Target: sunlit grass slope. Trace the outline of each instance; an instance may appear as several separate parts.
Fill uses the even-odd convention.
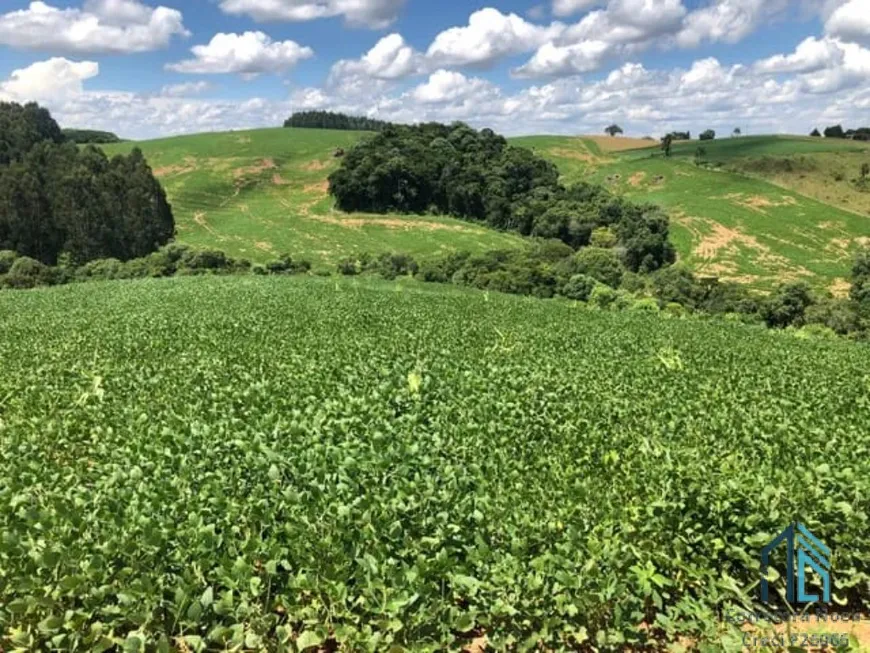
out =
[[[317,266],[332,267],[339,260],[354,253],[400,251],[422,258],[460,249],[476,252],[490,249],[523,246],[518,237],[462,221],[430,216],[348,214],[334,210],[332,198],[327,195],[327,177],[341,162],[334,155],[338,148],[347,150],[367,134],[360,132],[282,128],[220,133],[207,133],[135,143],[124,143],[103,146],[107,153],[125,152],[138,145],[166,189],[176,217],[179,240],[188,244],[217,247],[232,255],[256,261],[268,260],[283,252],[306,258]]]
[[[600,183],[635,200],[656,203],[669,210],[673,224],[672,234],[681,258],[698,272],[747,283],[764,290],[782,281],[802,279],[840,295],[847,291],[851,261],[857,248],[869,242],[870,218],[834,206],[759,178],[728,170],[728,165],[754,157],[797,156],[839,157],[860,155],[863,145],[847,141],[772,136],[675,144],[673,157],[667,160],[657,148],[608,153],[587,139],[564,137],[527,137],[513,140],[553,160],[560,168],[566,181],[586,180]],[[721,164],[720,168],[696,166],[694,160],[699,145],[705,148],[704,161]]]

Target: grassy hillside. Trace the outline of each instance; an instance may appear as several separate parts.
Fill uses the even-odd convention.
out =
[[[555,160],[567,181],[583,179],[601,183],[635,200],[661,204],[673,217],[673,236],[681,258],[699,272],[747,283],[764,290],[781,281],[803,279],[840,295],[848,291],[848,276],[854,252],[870,237],[870,216],[847,211],[795,191],[757,177],[751,178],[728,168],[737,162],[780,156],[826,157],[861,156],[863,145],[845,141],[782,137],[755,137],[675,144],[673,158],[665,159],[657,148],[606,153],[595,143],[580,138],[534,137],[513,140]],[[721,168],[696,166],[693,159],[700,144],[706,149],[705,161],[721,164]],[[822,181],[827,173],[823,162],[817,168]]]
[[[304,257],[316,265],[332,267],[340,259],[354,253],[394,251],[408,252],[420,258],[458,249],[472,251],[523,246],[520,238],[454,219],[434,217],[352,214],[334,211],[327,193],[327,176],[340,162],[334,155],[336,148],[349,148],[366,134],[357,132],[278,128],[238,132],[201,134],[143,142],[103,145],[106,153],[126,152],[135,146],[140,147],[167,191],[176,219],[180,242],[217,247],[232,255],[256,261],[268,260],[283,252]]]
[[[760,548],[797,515],[831,549],[836,603],[853,611],[869,608],[870,548],[866,498],[870,489],[869,348],[844,341],[805,341],[785,332],[646,314],[597,312],[573,304],[415,284],[248,276],[184,278],[87,284],[0,294],[0,405],[0,648],[7,650],[270,650],[293,639],[299,650],[336,650],[456,650],[485,634],[495,650],[643,650],[644,638],[729,641],[739,650],[739,632],[724,633],[723,610],[754,602]]]

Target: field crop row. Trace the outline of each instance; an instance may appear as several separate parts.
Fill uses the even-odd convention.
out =
[[[870,349],[846,342],[811,341],[736,325],[586,310],[572,304],[414,286],[314,279],[213,277],[88,284],[0,295],[0,648],[15,650],[293,650],[329,644],[345,650],[457,650],[484,633],[496,649],[612,649],[683,635],[728,643],[721,610],[754,602],[760,548],[790,521],[798,518],[833,550],[834,601],[852,611],[870,608],[870,549],[867,498],[870,493]]]

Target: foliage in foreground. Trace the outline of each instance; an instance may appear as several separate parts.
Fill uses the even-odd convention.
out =
[[[847,342],[802,341],[759,328],[580,310],[573,304],[447,290],[395,291],[392,285],[310,279],[211,277],[74,286],[0,296],[3,413],[0,428],[0,645],[7,650],[196,650],[311,650],[329,640],[347,650],[455,650],[483,631],[497,650],[586,648],[619,651],[678,634],[721,641],[722,610],[753,602],[761,547],[792,519],[800,519],[833,550],[834,600],[852,610],[870,608],[870,523],[868,519],[870,350]]]

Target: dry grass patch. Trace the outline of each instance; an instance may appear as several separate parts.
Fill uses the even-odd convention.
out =
[[[593,142],[600,147],[603,152],[617,152],[640,149],[655,147],[658,144],[654,141],[640,138],[622,137],[596,136],[584,136],[583,138]]]
[[[639,187],[646,178],[646,172],[637,172],[630,177],[628,181],[629,184],[634,187]]]

